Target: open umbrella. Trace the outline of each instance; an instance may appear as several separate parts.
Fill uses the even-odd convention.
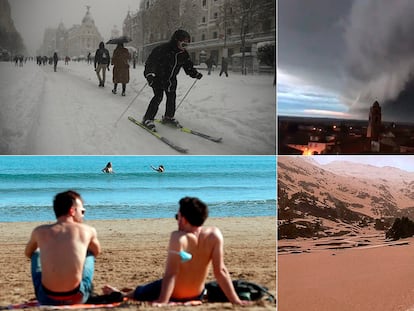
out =
[[[132,41],[132,39],[127,36],[120,36],[122,37],[113,38],[106,42],[106,44],[113,44],[126,43]]]
[[[126,50],[127,48],[128,50],[131,54],[138,51],[137,50],[135,47],[131,46],[125,46]]]

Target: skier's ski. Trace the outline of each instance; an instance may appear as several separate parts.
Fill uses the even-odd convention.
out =
[[[162,120],[156,119],[155,121],[158,123],[164,124],[170,127],[178,129],[182,131],[183,132],[195,135],[214,142],[218,143],[222,141],[222,137],[214,137],[207,134],[202,133],[198,131],[185,127],[180,124],[179,124],[176,126],[172,125],[174,124],[163,123]]]
[[[143,124],[132,117],[130,116],[129,115],[128,119],[135,124],[139,126],[143,129],[150,133],[161,141],[163,142],[175,150],[181,153],[186,153],[189,151],[175,144],[169,140],[158,133],[148,128]]]

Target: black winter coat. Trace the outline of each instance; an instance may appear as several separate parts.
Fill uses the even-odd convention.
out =
[[[195,78],[198,73],[193,64],[187,51],[179,50],[175,41],[171,41],[161,45],[153,49],[145,64],[144,76],[146,77],[151,74],[155,75],[155,79],[152,87],[157,88],[161,88],[169,92],[177,90],[177,81],[176,77],[182,67],[188,76]]]
[[[97,64],[110,64],[110,55],[109,51],[105,48],[102,49],[100,48],[96,50],[95,57],[95,68]]]

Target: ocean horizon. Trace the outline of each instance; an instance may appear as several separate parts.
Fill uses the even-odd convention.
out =
[[[71,189],[81,193],[86,210],[85,220],[164,218],[173,217],[178,208],[178,201],[185,196],[197,197],[209,205],[209,217],[241,217],[276,216],[276,156],[270,156],[2,156],[0,162],[0,209],[1,213],[0,222],[43,221],[55,221],[52,204],[54,197],[57,193]],[[108,162],[112,162],[114,174],[106,174],[101,171]],[[157,167],[162,164],[165,168],[164,174],[154,171],[151,166]]]

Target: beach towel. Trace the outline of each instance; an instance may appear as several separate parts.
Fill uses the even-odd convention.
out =
[[[8,306],[4,307],[0,307],[0,310],[7,310],[20,309],[33,308],[38,307],[44,309],[56,310],[67,309],[85,309],[108,308],[113,308],[127,305],[142,304],[146,304],[151,305],[147,302],[143,302],[128,300],[122,302],[118,302],[98,304],[78,304],[70,305],[54,306],[50,306],[40,305],[37,300],[33,300],[27,302],[16,304],[12,304]],[[171,302],[166,305],[169,306],[174,307],[177,306],[197,306],[202,304],[202,302],[198,300],[183,302]]]
[[[118,302],[102,304],[76,304],[72,305],[52,306],[40,305],[37,300],[32,300],[34,301],[23,302],[25,303],[14,304],[4,307],[0,307],[1,310],[5,310],[22,309],[29,308],[40,307],[43,309],[57,310],[64,309],[84,309],[107,308],[111,308],[118,307],[124,302]]]

